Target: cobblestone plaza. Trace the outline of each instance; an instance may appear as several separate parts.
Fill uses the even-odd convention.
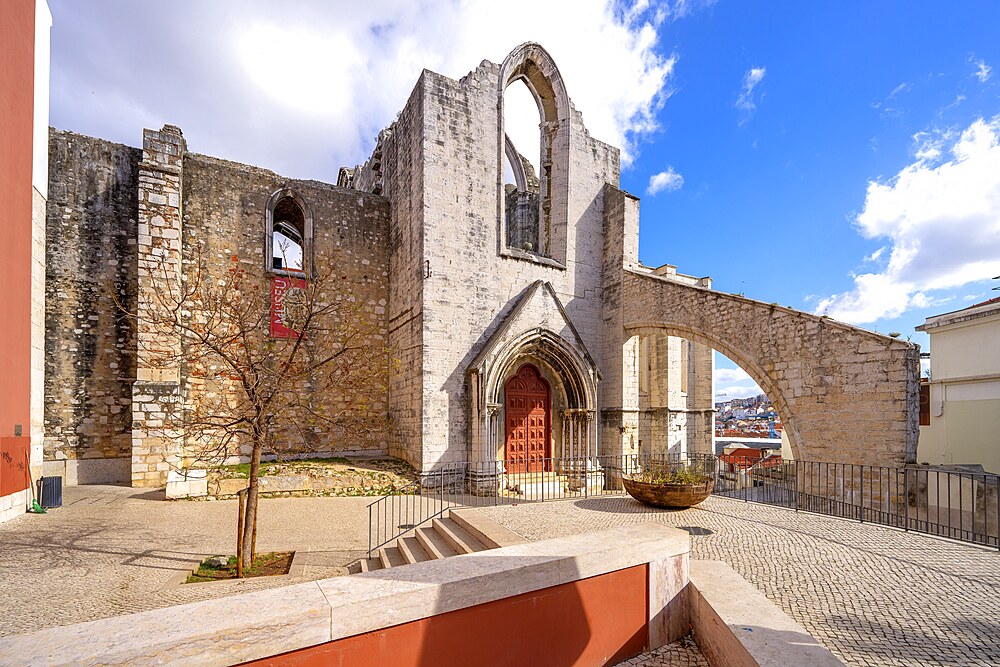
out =
[[[490,508],[483,510],[489,517],[532,540],[602,529],[635,522],[656,521],[690,530],[692,559],[724,560],[849,665],[879,667],[890,665],[1000,665],[1000,552],[872,525],[712,496],[699,507],[681,511],[654,510],[626,496]]]
[[[691,510],[668,511],[648,509],[625,496],[483,508],[482,513],[532,541],[653,520],[686,529],[691,533],[691,558],[724,560],[849,665],[1000,665],[1000,552],[877,526],[716,497]],[[308,551],[307,566],[293,577],[179,586],[178,582],[200,556],[229,552],[235,529],[235,501],[163,503],[158,493],[120,487],[68,487],[64,507],[44,516],[26,515],[0,526],[0,594],[7,612],[0,636],[343,574],[345,565],[365,553],[368,498],[292,498],[263,500],[259,546],[264,550],[290,548]],[[642,666],[703,664],[696,650],[673,644],[629,663]]]

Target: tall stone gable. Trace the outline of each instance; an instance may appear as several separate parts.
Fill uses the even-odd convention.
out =
[[[458,81],[425,69],[396,122],[381,133],[374,156],[345,177],[355,188],[377,191],[390,200],[392,255],[390,261],[390,340],[401,355],[403,368],[389,392],[393,430],[390,452],[426,470],[443,461],[503,459],[503,382],[523,363],[536,363],[554,386],[552,450],[553,456],[637,452],[641,440],[638,397],[628,407],[636,427],[623,438],[619,427],[623,398],[598,391],[603,368],[628,374],[630,385],[636,385],[638,346],[606,346],[601,297],[604,287],[606,193],[619,192],[620,150],[592,137],[570,101],[556,65],[540,45],[519,45],[500,66],[487,61]],[[503,125],[503,99],[508,85],[523,80],[539,101],[542,143],[538,242],[527,248],[509,243],[505,221],[504,157],[509,151]],[[705,449],[711,430],[711,358],[705,347],[692,361],[690,372],[709,378],[697,402],[701,447]],[[652,370],[662,388],[661,419],[647,418],[646,446],[667,448],[668,419],[666,363]],[[549,310],[534,302],[526,312],[523,299],[535,284],[545,284]],[[600,432],[601,410],[613,414],[612,425]],[[502,329],[510,347],[498,350],[495,339]],[[637,225],[624,243],[638,247]],[[623,370],[623,353],[631,356]]]

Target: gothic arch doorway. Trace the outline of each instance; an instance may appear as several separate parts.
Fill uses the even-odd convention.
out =
[[[551,466],[551,387],[534,364],[526,363],[519,368],[518,372],[507,381],[504,388],[505,432],[504,461],[507,473],[540,472],[549,470]]]

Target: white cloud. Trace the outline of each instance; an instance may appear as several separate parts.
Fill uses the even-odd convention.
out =
[[[883,117],[897,117],[903,113],[895,104],[899,95],[909,92],[913,87],[912,83],[904,81],[893,88],[883,100],[871,103],[872,108],[879,111]]]
[[[758,395],[764,393],[752,378],[741,368],[727,368],[721,367],[714,370],[714,393],[717,398],[744,398]]]
[[[677,190],[683,186],[684,180],[682,175],[676,172],[672,166],[668,166],[667,169],[651,176],[649,182],[646,193],[650,196],[654,196],[659,192],[665,190],[669,192]]]
[[[886,246],[882,246],[863,259],[865,263],[878,261],[883,254],[887,247]]]
[[[660,50],[658,32],[664,21],[680,18],[705,2],[637,3],[624,11],[616,0],[579,0],[570,12],[560,3],[429,0],[421,3],[393,0],[355,4],[346,12],[323,0],[302,0],[293,11],[277,12],[264,0],[172,4],[165,14],[151,4],[112,0],[91,3],[51,0],[54,17],[53,37],[52,120],[56,126],[136,145],[143,127],[158,128],[167,122],[181,126],[192,150],[267,167],[290,176],[335,179],[338,167],[364,161],[379,130],[389,124],[405,103],[424,67],[454,78],[462,77],[485,59],[499,63],[517,44],[538,40],[554,56],[575,106],[582,112],[592,136],[623,148],[623,161],[628,165],[641,139],[658,128],[656,114],[668,96],[676,57]],[[155,39],[141,28],[156,23]]]
[[[992,68],[984,62],[981,58],[980,60],[972,62],[976,69],[974,75],[979,81],[984,83],[990,79]]]
[[[747,70],[744,76],[741,90],[736,103],[736,108],[742,110],[746,114],[740,124],[747,121],[756,108],[756,102],[754,96],[754,90],[764,78],[766,74],[766,67],[754,67]]]
[[[950,297],[932,294],[936,290],[946,290],[988,279],[1000,273],[1000,116],[989,121],[978,119],[956,137],[948,132],[935,134],[933,149],[925,143],[918,148],[916,160],[887,182],[869,182],[864,208],[856,220],[858,231],[866,238],[889,238],[892,251],[882,272],[855,275],[853,290],[821,299],[815,312],[853,323],[867,323],[898,316],[911,307],[925,307],[946,303]]]
[[[716,382],[726,384],[752,382],[752,378],[741,368],[715,368],[715,378]]]

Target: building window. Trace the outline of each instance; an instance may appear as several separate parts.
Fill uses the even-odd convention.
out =
[[[535,254],[545,254],[544,241],[540,234],[543,213],[548,207],[543,207],[542,186],[537,166],[542,164],[539,130],[539,114],[531,92],[522,79],[514,82],[504,93],[504,210],[507,246]]]
[[[306,275],[311,268],[312,248],[312,219],[305,201],[295,192],[289,189],[283,189],[273,193],[268,203],[266,218],[266,250],[265,254],[268,270],[281,275]]]
[[[650,340],[649,336],[640,336],[638,348],[638,381],[640,394],[648,394],[650,391],[650,378],[652,367],[652,362],[649,347]]]
[[[500,254],[565,269],[567,249],[570,106],[560,74],[548,53],[538,44],[519,45],[505,60],[501,67],[499,95],[498,165],[502,168],[498,180]]]
[[[681,386],[680,390],[682,394],[686,394],[688,392],[689,372],[690,372],[689,365],[689,341],[681,338],[680,351],[680,368],[681,372],[680,376]]]
[[[930,404],[930,383],[921,381],[919,388],[920,389],[919,398],[919,426],[930,426],[931,421]]]

